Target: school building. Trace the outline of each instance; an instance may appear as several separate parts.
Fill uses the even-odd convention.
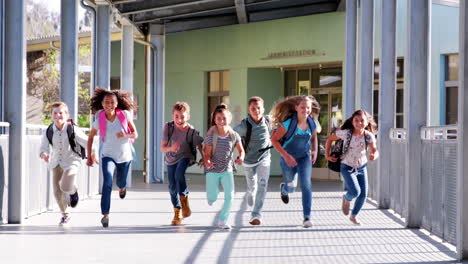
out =
[[[383,208],[391,208],[405,218],[407,227],[423,227],[457,246],[459,258],[466,258],[468,250],[468,213],[462,209],[468,202],[468,180],[463,172],[468,164],[468,144],[464,139],[463,124],[468,121],[467,97],[462,88],[468,73],[465,67],[468,58],[465,53],[467,42],[465,14],[467,7],[463,0],[240,0],[156,1],[62,0],[62,35],[60,41],[63,62],[61,70],[61,99],[71,106],[71,114],[76,116],[76,45],[78,41],[76,29],[76,14],[79,2],[95,14],[95,26],[91,39],[94,55],[92,75],[92,87],[98,86],[131,91],[139,106],[135,121],[140,137],[135,144],[138,160],[132,169],[145,183],[164,183],[163,154],[159,151],[163,124],[171,119],[171,107],[177,101],[187,101],[192,109],[190,123],[204,135],[209,127],[209,115],[216,105],[222,102],[228,104],[233,116],[233,125],[238,124],[247,114],[247,99],[253,95],[264,98],[266,113],[282,97],[296,95],[313,95],[321,105],[318,161],[314,165],[311,179],[323,181],[340,181],[339,175],[329,170],[324,155],[326,137],[356,109],[362,108],[372,113],[379,125],[378,138],[381,158],[370,165],[370,196]],[[16,224],[27,214],[24,203],[28,196],[28,171],[25,167],[29,147],[26,141],[33,136],[26,134],[24,80],[24,56],[26,49],[22,20],[16,18],[24,16],[24,0],[3,0],[2,19],[5,27],[2,37],[3,53],[0,59],[2,70],[2,118],[9,130],[6,141],[9,145],[8,160],[4,169],[9,186],[4,196],[9,199],[7,221]],[[99,178],[96,169],[89,169],[85,183],[89,195],[98,191]],[[280,176],[279,155],[272,149],[272,176]],[[194,166],[187,172],[203,175],[203,170]],[[115,23],[121,33],[112,32],[109,26]]]

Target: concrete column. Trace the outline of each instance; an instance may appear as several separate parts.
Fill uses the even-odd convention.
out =
[[[133,31],[133,27],[129,25],[123,25],[122,28],[121,54],[121,90],[129,92],[133,94],[133,79],[134,57],[134,46]],[[131,188],[132,182],[132,164],[127,178],[127,186]]]
[[[96,18],[97,24],[96,31],[97,29],[96,40],[97,57],[96,74],[96,85],[103,88],[110,89],[110,43],[111,45],[110,36],[110,6],[106,5],[97,5],[97,20]]]
[[[164,183],[164,171],[163,154],[160,150],[164,121],[165,91],[165,43],[164,26],[156,25],[150,25],[150,41],[157,50],[153,50],[152,57],[152,86],[150,90],[150,106],[152,107],[149,114],[150,140],[149,157],[150,161],[149,168],[149,179],[151,183]]]
[[[405,127],[407,130],[407,138],[408,142],[406,151],[408,159],[405,170],[406,180],[405,182],[407,202],[406,207],[408,210],[406,217],[406,227],[420,227],[421,221],[421,204],[420,200],[421,194],[420,186],[421,182],[421,155],[422,151],[421,128],[427,125],[427,119],[428,105],[427,100],[428,96],[430,56],[429,52],[430,30],[430,12],[431,0],[413,0],[407,2],[408,7],[407,16],[408,25],[407,32],[407,45],[405,59],[405,87],[404,108]]]
[[[357,48],[356,50],[357,32],[357,0],[346,0],[346,47],[345,70],[345,85],[344,90],[345,104],[344,119],[348,118],[353,112],[355,110],[356,84],[356,56]]]
[[[60,58],[60,100],[64,102],[68,105],[70,116],[77,123],[78,113],[78,71],[77,67],[78,49],[78,29],[77,25],[78,17],[78,1],[74,0],[61,0],[61,15]]]
[[[394,103],[396,99],[396,12],[397,0],[384,0],[381,6],[381,15],[382,19],[381,26],[381,47],[379,91],[379,98],[386,98],[380,101],[378,115],[378,122],[379,126],[378,135],[378,148],[380,151],[380,157],[378,160],[378,204],[380,208],[389,208],[390,204],[390,192],[389,188],[390,184],[391,150],[391,142],[389,137],[390,129],[394,127],[394,119],[395,107]]]
[[[374,66],[373,50],[374,48],[374,0],[361,0],[361,10],[360,14],[361,20],[360,24],[361,28],[360,55],[360,83],[361,81],[360,90],[360,100],[361,108],[372,114],[373,112],[373,106]]]
[[[21,223],[23,219],[24,203],[25,139],[26,113],[25,109],[26,95],[26,51],[25,28],[25,7],[24,0],[5,0],[5,40],[5,58],[4,65],[8,65],[5,69],[5,115],[6,121],[10,123],[9,144],[9,166],[8,175],[9,179],[8,202],[8,223],[15,224]]]
[[[468,210],[466,210],[468,203],[468,174],[465,172],[468,171],[468,131],[464,128],[466,123],[468,125],[468,93],[465,93],[465,88],[468,81],[468,21],[467,17],[468,11],[468,4],[464,1],[460,1],[460,11],[459,46],[460,50],[459,59],[459,77],[458,100],[458,139],[459,143],[458,148],[457,193],[457,239],[456,247],[459,259],[468,259]]]

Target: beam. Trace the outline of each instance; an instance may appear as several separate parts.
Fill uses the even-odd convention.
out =
[[[128,15],[148,12],[164,10],[181,7],[185,7],[196,6],[201,4],[212,3],[227,2],[224,0],[199,0],[197,1],[189,1],[177,4],[161,5],[160,1],[153,1],[146,3],[136,3],[122,4],[117,7],[122,15]]]
[[[246,11],[245,4],[244,0],[234,0],[235,2],[236,11],[238,19],[239,24],[244,24],[248,23],[248,20]]]
[[[252,12],[249,13],[249,22],[255,22],[264,21],[276,19],[286,18],[290,17],[303,16],[328,12],[336,12],[336,3],[325,3],[323,4],[318,4],[299,6],[292,7],[288,8],[276,9],[266,11]]]
[[[206,18],[195,20],[167,23],[166,26],[166,33],[171,33],[192,30],[206,28],[225,26],[230,25],[237,24],[237,16],[223,16],[225,17],[220,17]]]

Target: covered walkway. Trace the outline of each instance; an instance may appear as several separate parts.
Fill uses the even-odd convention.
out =
[[[237,191],[231,214],[233,231],[221,231],[213,226],[222,201],[218,200],[213,207],[207,206],[204,189],[204,181],[201,175],[191,175],[190,179],[192,216],[184,221],[184,225],[179,227],[169,225],[172,214],[167,185],[145,185],[136,183],[127,195],[126,200],[120,200],[116,191],[113,195],[110,228],[104,229],[100,226],[99,195],[81,202],[73,212],[69,227],[63,228],[56,225],[60,216],[56,210],[28,218],[20,225],[0,225],[0,246],[3,263],[154,263],[161,259],[163,263],[348,263],[457,263],[455,248],[422,230],[405,228],[402,220],[390,210],[379,210],[371,200],[367,202],[362,213],[363,226],[354,226],[341,212],[341,183],[314,182],[313,205],[313,227],[309,229],[302,228],[300,193],[293,194],[288,205],[282,204],[278,192],[279,178],[272,178],[264,209],[264,225],[255,227],[248,224],[250,210],[244,198],[245,180],[241,177],[236,178]]]

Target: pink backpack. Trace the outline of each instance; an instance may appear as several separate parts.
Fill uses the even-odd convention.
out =
[[[99,132],[101,139],[103,143],[105,138],[106,132],[106,124],[107,126],[105,112],[104,110],[100,112],[98,117],[99,121]],[[126,116],[123,110],[119,109],[115,109],[116,114],[126,134],[132,133],[128,125],[128,121]],[[133,144],[134,143],[134,139],[129,139],[129,142]]]

